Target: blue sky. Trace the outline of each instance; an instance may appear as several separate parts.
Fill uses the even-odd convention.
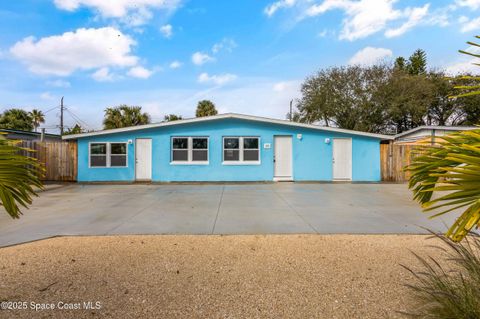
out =
[[[417,47],[426,50],[430,66],[454,72],[472,69],[471,60],[458,54],[456,50],[468,48],[465,42],[472,39],[480,27],[480,0],[245,0],[241,1],[173,0],[24,0],[20,1],[2,1],[0,5],[0,94],[0,109],[19,107],[29,110],[33,107],[48,111],[45,126],[49,132],[57,131],[60,97],[65,96],[67,126],[72,126],[80,119],[82,125],[90,129],[100,129],[104,108],[121,104],[140,105],[152,115],[154,121],[161,121],[165,114],[175,113],[187,117],[193,117],[197,101],[211,98],[221,113],[234,112],[281,118],[285,117],[290,99],[298,98],[301,81],[319,69],[337,65],[372,63],[391,60],[398,56],[409,56]]]

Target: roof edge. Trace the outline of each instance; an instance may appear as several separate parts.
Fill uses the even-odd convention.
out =
[[[480,129],[480,127],[474,126],[441,126],[423,125],[403,132],[395,135],[395,139],[423,129],[428,130],[441,130],[458,131]]]
[[[178,125],[209,121],[228,118],[248,120],[266,123],[293,126],[339,133],[356,135],[375,138],[383,140],[394,140],[394,135],[388,135],[364,132],[339,128],[320,126],[318,125],[293,122],[286,120],[275,119],[257,116],[232,113],[226,113],[217,115],[166,122],[154,123],[150,124],[105,130],[78,134],[67,135],[61,138],[65,140],[82,138],[91,136],[95,136],[126,132],[147,129],[161,127],[166,127],[174,125]]]

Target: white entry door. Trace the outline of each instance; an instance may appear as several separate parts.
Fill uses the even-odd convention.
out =
[[[135,156],[135,168],[136,180],[142,181],[146,181],[151,180],[152,176],[152,143],[151,139],[136,139]]]
[[[282,181],[283,180],[292,180],[292,136],[274,136],[274,180]]]
[[[333,138],[333,180],[352,180],[352,140],[348,138]]]

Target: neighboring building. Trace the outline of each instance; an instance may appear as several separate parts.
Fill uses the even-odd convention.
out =
[[[414,144],[427,143],[434,144],[439,141],[441,141],[441,137],[454,132],[459,131],[478,129],[480,127],[470,126],[419,126],[419,127],[409,130],[399,134],[395,135],[395,143],[400,144]]]
[[[78,181],[83,182],[108,181],[151,181],[160,182],[205,181],[279,181],[283,180],[304,181],[330,181],[334,180],[357,181],[380,181],[380,141],[394,139],[390,136],[292,122],[238,114],[225,114],[214,116],[130,127],[64,136],[65,140],[76,139],[78,144]]]
[[[8,139],[18,140],[33,141],[40,141],[42,133],[38,132],[24,131],[20,130],[6,129],[0,129],[0,134],[4,136]],[[51,134],[45,133],[44,136],[44,141],[48,142],[57,141],[61,141],[61,136],[56,134]]]

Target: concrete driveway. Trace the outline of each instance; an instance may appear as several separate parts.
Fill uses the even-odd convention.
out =
[[[449,224],[453,218],[429,220],[421,211],[417,203],[411,201],[411,194],[403,184],[322,184],[277,183],[273,184],[181,185],[72,185],[41,193],[29,210],[25,210],[20,220],[12,220],[4,212],[0,212],[0,247],[60,235],[164,234],[249,234],[292,233],[363,233],[367,234],[400,233],[425,233],[421,226],[434,230],[445,230],[444,220]]]

